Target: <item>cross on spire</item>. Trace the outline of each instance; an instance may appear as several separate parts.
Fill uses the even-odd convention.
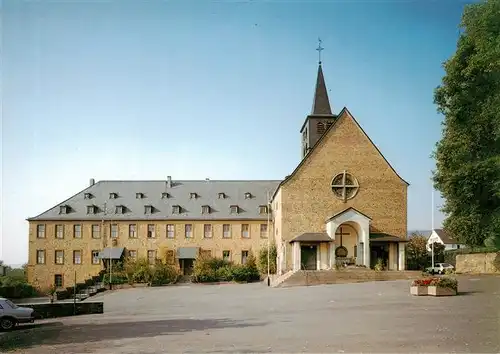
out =
[[[319,64],[321,64],[321,51],[325,49],[321,46],[322,41],[319,37],[318,40],[318,48],[315,49],[318,51]]]

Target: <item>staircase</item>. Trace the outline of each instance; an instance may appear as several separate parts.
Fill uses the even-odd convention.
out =
[[[413,279],[421,277],[421,271],[375,271],[370,269],[354,267],[356,268],[347,268],[340,270],[324,270],[314,271],[308,270],[292,271],[285,274],[274,282],[273,287],[311,286],[325,284],[336,284],[355,283],[375,281],[385,281],[407,279]]]
[[[76,283],[76,296],[74,295],[75,287],[67,287],[66,289],[57,291],[56,296],[57,300],[71,299],[75,296],[77,300],[82,301],[88,298],[106,290],[106,288],[102,281],[103,275],[105,271],[101,271],[99,274],[88,279],[81,283]]]

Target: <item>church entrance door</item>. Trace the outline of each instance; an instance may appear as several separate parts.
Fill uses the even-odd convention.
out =
[[[388,266],[389,254],[389,244],[387,243],[378,243],[372,242],[370,246],[371,253],[370,256],[370,263],[371,268],[374,268],[377,263],[381,261],[384,265],[384,269]]]
[[[317,246],[315,245],[301,245],[301,269],[304,270],[317,270]]]

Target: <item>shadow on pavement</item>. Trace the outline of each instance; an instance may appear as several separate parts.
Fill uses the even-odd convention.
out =
[[[41,324],[26,325],[12,331],[6,333],[0,334],[0,352],[7,350],[24,349],[41,345],[51,345],[72,344],[129,338],[149,337],[194,331],[199,331],[222,328],[240,328],[264,325],[266,323],[246,323],[242,321],[235,321],[228,319],[208,319],[204,320],[188,319],[173,319],[169,320],[148,321],[140,322],[127,322],[92,324],[71,324],[65,325],[60,322]]]

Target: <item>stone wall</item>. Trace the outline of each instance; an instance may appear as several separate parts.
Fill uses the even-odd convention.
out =
[[[72,302],[62,302],[60,303],[40,303],[22,304],[22,307],[26,307],[33,308],[38,316],[36,317],[43,319],[78,315],[95,314],[103,314],[103,302],[76,302],[76,305]]]
[[[462,273],[485,274],[500,273],[500,252],[492,253],[459,254],[456,257],[456,273]]]

